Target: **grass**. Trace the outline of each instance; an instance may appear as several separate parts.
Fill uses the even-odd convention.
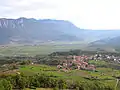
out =
[[[12,46],[4,47],[0,47],[0,55],[4,56],[4,55],[8,56],[17,55],[28,55],[32,56],[37,55],[42,55],[49,54],[56,51],[64,51],[72,49],[82,49],[85,45],[78,43],[80,44],[76,43],[70,44],[57,43],[55,44],[47,44],[36,46]]]
[[[81,78],[93,76],[94,77],[98,77],[100,79],[104,79],[102,80],[107,79],[113,80],[115,79],[111,76],[114,74],[115,75],[120,75],[120,71],[116,70],[112,71],[112,69],[108,68],[97,68],[97,70],[98,72],[89,71],[81,70],[73,70],[66,72],[59,71],[55,68],[57,67],[54,67],[50,66],[52,67],[45,65],[31,65],[27,66],[21,66],[20,68],[20,72],[22,72],[27,75],[32,75],[38,73],[44,73],[50,76],[52,75],[58,78],[70,79],[77,80],[81,79]]]
[[[111,68],[107,68],[101,67],[102,68],[97,68],[97,72],[84,70],[71,70],[67,72],[63,72],[58,70],[55,66],[51,66],[36,64],[38,65],[24,65],[20,66],[19,71],[16,72],[20,72],[25,74],[23,75],[30,76],[40,73],[38,74],[42,74],[43,73],[52,78],[60,79],[76,81],[84,81],[92,83],[90,82],[92,82],[92,78],[91,77],[97,78],[94,80],[99,81],[103,81],[103,83],[108,84],[114,87],[116,82],[116,78],[112,77],[113,74],[120,76],[120,71],[118,70],[112,70]],[[48,88],[42,89],[43,88],[39,88],[34,90],[53,90],[50,88],[46,89]],[[27,90],[32,90],[30,89],[24,89]]]
[[[32,46],[28,45],[30,46],[24,45],[9,45],[4,47],[0,46],[0,55],[5,56],[3,55],[7,56],[20,55],[27,55],[31,56],[38,55],[44,55],[49,54],[56,51],[67,51],[73,49],[78,49],[90,51],[97,51],[97,47],[90,47],[87,45],[88,43],[76,41],[72,42],[55,42],[41,43],[41,44],[37,46],[33,45],[35,46],[30,45]],[[109,49],[104,51],[106,51],[110,50],[108,51],[113,52],[112,49],[114,48],[111,49],[107,47],[103,48],[105,49]],[[100,48],[102,48],[101,46]]]
[[[48,88],[41,88],[31,89],[27,88],[23,90],[52,90],[54,89]]]
[[[33,75],[38,73],[40,73],[38,74],[43,73],[53,78],[57,78],[58,79],[60,78],[65,80],[80,81],[92,82],[92,80],[84,79],[87,78],[94,77],[98,77],[98,80],[96,78],[96,81],[103,81],[103,82],[112,86],[113,87],[114,87],[116,83],[116,79],[113,77],[112,76],[113,73],[112,69],[108,68],[97,68],[97,70],[98,72],[89,71],[83,70],[73,70],[66,72],[59,71],[55,68],[57,67],[54,67],[50,66],[52,67],[45,65],[31,65],[27,66],[21,66],[20,68],[20,72],[22,72],[26,75]],[[120,75],[120,71],[116,70],[113,72],[115,73],[118,75]],[[101,75],[101,72],[105,74],[103,75]],[[31,69],[32,66],[32,71]],[[46,88],[45,90],[47,90]]]
[[[100,60],[102,61],[98,60],[99,61],[91,60],[90,60],[89,63],[92,64],[99,66],[107,66],[108,63],[104,61]]]
[[[39,73],[39,74],[43,73],[53,78],[57,78],[57,79],[61,78],[65,80],[80,81],[84,81],[91,82],[93,81],[85,78],[89,78],[93,77],[96,78],[96,81],[102,81],[106,84],[108,84],[112,86],[113,87],[115,86],[116,82],[116,78],[113,77],[113,75],[118,76],[120,76],[120,71],[118,70],[114,70],[111,68],[98,67],[96,70],[97,70],[97,72],[84,70],[73,70],[66,72],[59,71],[56,67],[52,66],[42,65],[24,65],[26,66],[21,66],[19,70],[21,71],[19,72],[22,72],[26,75],[33,75]]]

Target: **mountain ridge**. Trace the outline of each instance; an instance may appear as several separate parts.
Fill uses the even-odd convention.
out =
[[[67,21],[59,20],[49,20],[47,19],[43,20],[29,19],[25,18],[11,19],[7,19],[4,18],[0,19],[0,34],[1,32],[0,36],[1,36],[0,38],[4,38],[2,39],[4,40],[0,39],[1,44],[2,43],[4,42],[6,43],[10,43],[7,41],[12,41],[16,39],[21,39],[22,41],[26,40],[24,41],[29,41],[38,40],[43,41],[54,40],[52,41],[60,40],[64,41],[68,40],[66,41],[76,40],[80,40],[80,39],[73,35],[72,36],[72,32],[68,33],[67,32],[63,32],[63,29],[68,29],[73,28],[77,30],[78,28],[71,23]],[[20,41],[21,40],[17,41],[20,42]]]
[[[27,44],[44,42],[53,41],[70,41],[68,42],[74,41],[85,42],[83,41],[90,42],[91,42],[103,39],[110,38],[108,37],[113,38],[119,36],[120,36],[120,30],[97,30],[83,29],[79,28],[72,23],[66,20],[61,20],[43,19],[38,19],[30,18],[20,17],[22,18],[14,19],[0,18],[0,44],[5,44],[14,43],[21,44],[29,43]]]
[[[89,43],[92,45],[100,45],[113,46],[120,46],[120,42],[119,44],[120,40],[120,36],[115,36],[117,37],[109,38],[102,39]]]

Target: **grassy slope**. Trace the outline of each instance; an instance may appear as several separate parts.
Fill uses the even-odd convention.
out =
[[[52,67],[44,65],[30,65],[28,66],[23,66],[20,68],[20,72],[22,72],[26,75],[33,75],[37,73],[45,73],[50,76],[57,78],[62,78],[68,80],[80,81],[84,81],[87,80],[83,78],[85,77],[89,77],[93,76],[91,77],[96,77],[101,80],[103,80],[103,82],[110,84],[114,87],[116,82],[115,78],[112,77],[113,73],[115,75],[120,75],[120,71],[116,70],[113,71],[111,68],[97,68],[97,70],[98,72],[87,71],[83,70],[73,70],[66,72],[61,72],[56,69],[56,67]],[[103,73],[104,75],[101,74]]]
[[[31,65],[29,66],[22,66],[20,69],[21,72],[23,72],[27,75],[31,75],[37,73],[43,72],[49,74],[47,75],[52,74],[53,74],[59,77],[60,75],[60,77],[64,77],[64,75],[71,77],[71,76],[74,77],[80,76],[83,77],[87,77],[91,75],[92,76],[97,76],[101,79],[107,79],[105,78],[114,79],[113,76],[112,78],[113,73],[117,75],[118,73],[120,76],[120,71],[116,70],[113,71],[111,68],[97,68],[97,70],[98,72],[87,71],[83,70],[72,70],[68,72],[60,72],[55,68],[57,67],[52,67],[44,65],[36,65],[38,66],[34,65],[33,66]],[[104,73],[104,75],[101,75],[101,73]],[[30,73],[32,74],[28,74],[28,72]]]

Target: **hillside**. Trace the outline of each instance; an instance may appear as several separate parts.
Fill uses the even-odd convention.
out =
[[[49,42],[53,41],[60,42],[60,41],[65,42],[77,41],[82,42],[86,42],[86,43],[99,40],[102,39],[111,37],[110,38],[117,36],[120,36],[120,30],[91,30],[83,29],[79,28],[70,22],[68,21],[60,20],[42,19],[36,20],[38,19],[28,18],[22,18],[24,17],[16,19],[11,19],[1,18],[0,21],[0,44],[12,44],[10,43],[17,44],[33,44],[46,42],[50,41]]]
[[[52,41],[73,41],[82,40],[82,38],[77,38],[73,33],[72,35],[73,31],[78,31],[79,33],[79,29],[71,23],[67,21],[59,20],[43,20],[29,19],[25,18],[13,19],[7,19],[4,18],[0,19],[0,44],[15,43],[15,42],[18,43],[28,43],[39,42],[43,41],[41,42]]]
[[[119,44],[120,40],[120,36],[115,36],[117,37],[109,38],[108,38],[97,40],[93,42],[89,43],[89,48],[93,47],[97,49],[103,49],[106,50],[104,49],[108,50],[109,48],[109,51],[113,51],[117,52],[115,51],[120,52],[120,42]]]
[[[101,45],[114,46],[119,46],[120,45],[119,41],[120,43],[120,36],[116,36],[118,37],[111,38],[107,38],[98,40],[91,43],[91,45]]]
[[[84,36],[88,38],[90,40],[91,39],[93,41],[101,40],[102,39],[111,38],[115,37],[120,36],[120,30],[84,30]]]

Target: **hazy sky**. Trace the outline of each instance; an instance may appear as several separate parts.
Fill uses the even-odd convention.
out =
[[[120,29],[120,0],[1,0],[0,5],[0,17],[16,18],[20,17],[24,17],[42,19],[40,18],[59,19],[68,20],[72,22],[76,25],[81,28],[88,29]]]

